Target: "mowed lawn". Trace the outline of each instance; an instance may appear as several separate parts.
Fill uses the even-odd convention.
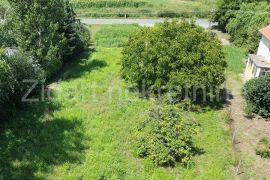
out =
[[[195,139],[195,145],[201,149],[201,154],[193,158],[194,165],[186,169],[179,165],[173,168],[166,168],[156,167],[149,161],[138,158],[135,154],[136,129],[145,118],[149,109],[155,105],[155,101],[138,98],[137,93],[129,90],[128,85],[120,76],[121,46],[126,39],[127,34],[124,29],[130,33],[139,28],[135,26],[122,26],[92,26],[93,40],[97,45],[95,53],[87,54],[78,61],[73,63],[57,80],[49,86],[54,92],[51,99],[38,104],[33,104],[28,108],[18,114],[15,121],[1,125],[0,136],[0,179],[133,179],[230,179],[234,177],[233,170],[235,162],[233,155],[233,149],[228,122],[228,117],[224,110],[205,108],[203,112],[187,113],[198,121],[201,129]],[[120,43],[112,43],[112,38],[116,38]],[[122,29],[122,33],[113,33],[118,29]],[[113,34],[107,36],[104,34]]]

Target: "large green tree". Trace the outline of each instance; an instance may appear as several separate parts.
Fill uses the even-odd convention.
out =
[[[63,59],[73,54],[76,49],[77,43],[81,38],[80,33],[81,25],[79,21],[75,19],[75,14],[69,2],[65,0],[9,0],[12,9],[7,22],[11,25],[15,40],[19,48],[23,51],[29,52],[47,72],[47,77],[49,77],[58,70],[62,63]]]
[[[250,3],[242,4],[240,8],[240,11],[237,12],[235,18],[234,18],[227,24],[226,28],[231,37],[231,39],[236,45],[244,47],[247,51],[252,53],[256,52],[259,42],[261,36],[258,30],[270,24],[270,4],[266,2],[261,2],[259,3]]]
[[[212,20],[218,22],[221,29],[222,28],[224,30],[231,19],[235,18],[237,13],[239,12],[240,8],[243,3],[262,2],[270,2],[269,0],[221,0],[217,9],[214,13],[212,17]],[[240,14],[242,12],[241,10]],[[250,11],[249,9],[248,11]]]
[[[166,22],[152,28],[146,27],[131,35],[123,50],[122,71],[123,77],[141,87],[145,84],[146,88],[170,88],[174,86],[183,87],[187,85],[191,87],[198,86],[203,86],[207,88],[220,86],[224,82],[225,78],[224,73],[226,66],[221,44],[217,38],[196,25],[185,22],[180,23],[174,22]]]

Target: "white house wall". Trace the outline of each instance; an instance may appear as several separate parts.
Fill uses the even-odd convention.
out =
[[[270,62],[270,51],[269,53],[270,49],[270,41],[263,36],[260,42],[259,47],[257,54],[258,55],[260,55],[264,57]]]

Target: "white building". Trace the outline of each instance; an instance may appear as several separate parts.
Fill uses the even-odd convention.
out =
[[[247,80],[264,75],[265,73],[270,72],[270,25],[260,30],[260,32],[262,35],[262,36],[257,53],[258,54],[249,54],[246,66],[245,75],[245,79]]]

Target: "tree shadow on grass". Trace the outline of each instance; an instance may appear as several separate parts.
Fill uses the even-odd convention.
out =
[[[84,150],[88,148],[85,144],[88,139],[84,134],[84,130],[81,120],[72,118],[55,118],[52,114],[53,110],[56,110],[60,107],[55,104],[46,102],[42,102],[42,103],[34,105],[27,111],[22,112],[16,120],[9,122],[5,124],[1,123],[0,134],[0,179],[44,179],[43,175],[51,170],[52,166],[67,163],[81,163],[84,159]]]
[[[94,51],[95,53],[95,49],[89,49],[87,50],[86,50],[80,54],[79,54],[71,60],[67,61],[60,70],[53,78],[49,79],[48,84],[59,81],[60,80],[69,80],[81,77],[83,75],[97,69],[102,68],[107,66],[107,64],[105,61],[96,59],[90,59]]]
[[[97,59],[93,59],[89,61],[90,60],[84,59],[82,59],[81,62],[80,62],[73,67],[72,70],[65,72],[62,77],[64,81],[65,80],[69,80],[78,78],[94,70],[96,70],[100,68],[106,67],[107,65],[107,63],[105,61]]]

